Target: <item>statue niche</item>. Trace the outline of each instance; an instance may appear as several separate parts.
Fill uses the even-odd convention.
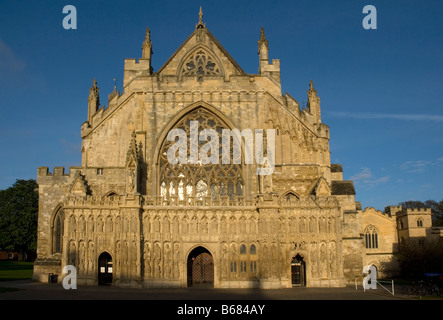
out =
[[[137,144],[135,131],[133,131],[131,140],[127,154],[126,163],[126,190],[127,194],[137,194],[139,191],[139,165],[140,167],[139,154]]]

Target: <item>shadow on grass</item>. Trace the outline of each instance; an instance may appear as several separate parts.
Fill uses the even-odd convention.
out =
[[[0,281],[9,281],[18,280],[31,279],[33,272],[33,262],[5,261],[0,261]]]

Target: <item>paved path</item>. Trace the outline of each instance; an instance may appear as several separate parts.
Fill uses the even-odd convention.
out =
[[[49,284],[34,282],[30,280],[20,280],[18,281],[0,282],[0,287],[15,288],[20,289],[15,291],[0,292],[0,300],[195,300],[279,300],[403,300],[409,297],[401,296],[392,296],[387,293],[377,292],[369,290],[364,293],[361,287],[356,291],[354,287],[336,288],[299,288],[277,289],[259,290],[261,289],[222,289],[200,288],[181,288],[145,289],[123,288],[108,286],[80,286],[75,290],[65,290],[61,284]]]

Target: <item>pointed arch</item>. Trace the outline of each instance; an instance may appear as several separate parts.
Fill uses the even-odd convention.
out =
[[[222,121],[223,121],[228,129],[232,129],[236,127],[235,126],[229,117],[228,117],[216,107],[203,101],[199,101],[189,105],[178,112],[170,119],[164,127],[159,136],[157,142],[154,152],[154,163],[158,166],[159,157],[159,153],[163,143],[165,140],[170,130],[173,129],[180,119],[199,108],[203,108],[212,113]]]
[[[366,227],[364,232],[365,236],[365,245],[367,249],[378,249],[379,246],[378,241],[378,232],[377,228],[373,225],[368,225],[370,226]]]
[[[280,202],[284,202],[299,201],[300,199],[300,195],[291,189],[284,192],[280,195],[279,200]]]
[[[109,198],[114,197],[112,198],[117,198],[119,197],[119,193],[117,191],[113,190],[110,190],[103,195],[103,199]]]
[[[220,145],[223,129],[233,130],[233,126],[229,119],[218,110],[202,101],[192,105],[178,113],[168,124],[163,131],[157,144],[154,156],[156,167],[155,171],[157,184],[156,195],[160,195],[165,200],[177,198],[180,202],[187,201],[191,203],[193,198],[202,200],[206,197],[215,200],[219,196],[228,196],[232,201],[236,197],[242,197],[245,192],[244,188],[245,184],[242,164],[234,164],[233,152],[234,142],[230,143],[230,163],[226,165],[223,156],[223,150]],[[205,129],[209,129],[218,134],[219,139],[217,143],[218,161],[206,165],[190,162],[191,153],[188,146],[188,142],[191,134],[191,121],[198,122],[197,135]],[[185,131],[187,139],[187,163],[175,165],[169,162],[167,158],[167,149],[175,143],[167,140],[167,136],[171,129],[180,129]],[[244,144],[235,139],[235,143],[241,146],[240,153],[244,155]],[[199,147],[203,146],[199,141]]]
[[[50,222],[51,238],[51,248],[52,254],[62,253],[63,249],[64,222],[64,213],[63,206],[61,203],[57,205],[52,214]]]
[[[187,283],[188,287],[190,286],[201,285],[214,286],[214,262],[215,260],[213,255],[209,249],[202,245],[197,245],[192,248],[186,253],[187,259]]]
[[[203,44],[200,44],[197,46],[186,55],[182,59],[177,70],[177,75],[179,79],[185,76],[224,76],[225,72],[222,64],[218,57],[210,48]]]

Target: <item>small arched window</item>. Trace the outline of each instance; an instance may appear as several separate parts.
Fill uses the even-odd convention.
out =
[[[418,218],[417,221],[417,227],[423,227],[423,220],[420,218]]]
[[[377,249],[378,247],[378,235],[377,231],[375,227],[371,225],[372,226],[367,227],[365,231],[365,242],[366,248],[371,249]]]
[[[240,254],[246,254],[246,247],[243,243],[240,247]]]
[[[250,249],[250,254],[256,254],[256,246],[253,244],[251,244]]]

